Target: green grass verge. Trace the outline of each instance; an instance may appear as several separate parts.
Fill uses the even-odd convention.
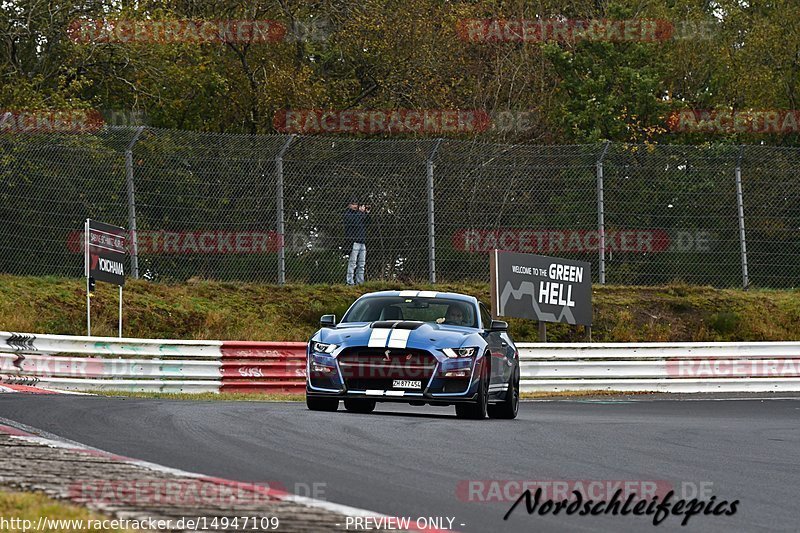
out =
[[[647,391],[631,391],[595,390],[584,390],[580,391],[536,392],[524,392],[520,395],[522,399],[536,399],[559,398],[570,398],[593,397],[599,396],[608,397],[633,396],[652,395],[657,395],[662,393]]]
[[[224,401],[305,401],[305,396],[302,394],[284,394],[250,393],[171,393],[149,392],[102,391],[90,391],[88,390],[84,392],[101,396],[131,398],[168,399],[205,401],[203,400]]]
[[[356,287],[341,285],[276,285],[206,281],[192,281],[177,284],[153,283],[139,280],[126,283],[124,294],[124,335],[131,337],[189,339],[256,340],[306,340],[317,328],[320,315],[331,312],[341,316],[354,299],[366,292],[407,287],[398,283],[369,283]],[[593,289],[594,315],[593,340],[597,342],[654,341],[727,341],[800,340],[800,290],[726,290],[677,284],[659,287],[598,286]],[[0,330],[60,334],[85,334],[84,280],[47,277],[25,277],[0,275]],[[117,290],[111,285],[100,283],[93,301],[93,334],[115,336],[117,325]],[[489,290],[487,283],[445,284],[434,285],[418,284],[413,288],[468,293],[488,302]],[[583,333],[580,329],[561,324],[548,324],[548,341],[582,341]],[[511,333],[517,341],[537,340],[537,325],[533,321],[510,319]]]
[[[302,394],[271,394],[249,393],[161,393],[155,392],[85,391],[102,396],[128,398],[164,399],[206,401],[241,401],[304,402],[306,397]],[[644,391],[636,392],[623,392],[603,390],[590,390],[588,391],[533,392],[521,393],[521,399],[560,398],[595,396],[612,396],[658,394]]]
[[[79,506],[60,502],[39,493],[17,492],[0,490],[0,516],[11,523],[11,519],[19,519],[18,524],[24,524],[25,519],[30,521],[31,527],[36,529],[40,517],[45,517],[54,520],[82,520],[85,527],[90,520],[108,520],[109,518]],[[60,528],[46,527],[38,531],[45,533],[74,533],[90,531],[86,527],[80,529],[73,527],[68,527],[63,521]],[[91,531],[115,532],[120,533],[131,533],[135,530],[102,528],[92,528]],[[5,529],[2,531],[23,531],[22,527],[12,529]],[[35,529],[28,529],[29,532]]]

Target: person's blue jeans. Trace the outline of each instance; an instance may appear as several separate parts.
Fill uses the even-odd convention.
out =
[[[347,285],[360,284],[364,283],[364,278],[366,254],[366,245],[363,243],[356,243],[358,242],[352,244],[352,249],[349,258],[346,281]]]

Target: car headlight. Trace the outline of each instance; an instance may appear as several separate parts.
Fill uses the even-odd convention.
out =
[[[313,352],[330,354],[334,352],[338,347],[337,345],[333,344],[324,343],[318,342],[314,342],[312,345],[312,350]]]
[[[467,368],[446,371],[443,373],[445,378],[456,378],[471,377],[471,368],[467,367]]]
[[[312,371],[317,373],[321,373],[328,374],[336,372],[336,368],[315,363],[312,366]]]
[[[454,358],[458,358],[473,357],[477,351],[477,347],[463,347],[461,348],[446,348],[442,350],[447,357]]]

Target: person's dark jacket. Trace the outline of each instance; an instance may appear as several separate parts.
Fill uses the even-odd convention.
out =
[[[350,244],[355,243],[366,243],[366,225],[369,217],[368,213],[357,210],[353,210],[348,207],[344,213],[344,226],[345,238]]]

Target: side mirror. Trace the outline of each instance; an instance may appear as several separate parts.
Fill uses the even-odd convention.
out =
[[[507,331],[508,329],[508,324],[506,321],[496,320],[492,320],[490,326],[490,331]]]
[[[320,326],[324,328],[325,327],[334,327],[336,324],[336,315],[332,314],[321,315],[320,322]]]

